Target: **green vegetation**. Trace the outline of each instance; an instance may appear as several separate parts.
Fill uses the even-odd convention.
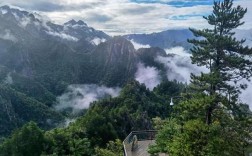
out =
[[[182,92],[184,87],[181,83],[166,81],[162,83],[152,92],[148,90],[145,86],[135,81],[132,81],[125,86],[118,97],[114,98],[109,98],[92,103],[90,107],[84,115],[78,118],[75,122],[70,124],[67,128],[58,128],[48,131],[38,130],[43,136],[44,141],[38,142],[42,148],[39,154],[46,155],[87,155],[87,156],[96,154],[101,156],[105,156],[111,154],[118,155],[122,154],[121,143],[118,139],[122,140],[133,130],[153,129],[152,119],[158,116],[163,118],[169,115],[170,110],[168,106],[170,101],[167,98],[163,93],[174,93],[170,96],[177,96]],[[24,129],[28,128],[31,132],[35,131],[37,134],[38,128],[34,123],[28,123],[20,129],[15,131],[10,138],[5,139],[5,140],[1,146],[1,151],[0,155],[6,156],[10,154],[8,151],[16,146],[13,142],[17,139],[24,139]],[[34,144],[34,140],[30,139],[26,140],[25,145]],[[17,149],[21,154],[23,149]],[[18,146],[22,146],[22,142],[20,142]],[[28,150],[33,151],[30,149],[26,149]]]
[[[123,145],[121,141],[117,139],[114,141],[109,141],[106,146],[108,146],[105,149],[101,148],[97,148],[95,149],[96,151],[97,156],[123,156],[123,152],[122,151]]]
[[[121,87],[127,84],[130,79],[133,79],[136,68],[137,59],[133,45],[128,41],[122,37],[114,38],[103,44],[84,53],[74,51],[69,45],[51,39],[45,40],[34,38],[34,36],[20,32],[23,36],[27,37],[27,42],[19,42],[15,44],[6,45],[6,49],[0,51],[0,88],[3,92],[0,92],[0,108],[2,108],[0,123],[0,137],[8,136],[14,129],[20,127],[29,121],[34,121],[43,129],[55,128],[59,123],[63,121],[65,114],[61,114],[55,111],[52,107],[56,102],[56,97],[62,94],[70,84],[96,84]],[[23,31],[19,27],[15,27],[15,31]],[[120,47],[116,47],[117,42],[123,45]],[[12,21],[3,21],[7,24]],[[119,51],[124,53],[118,53]]]
[[[40,156],[45,145],[46,147],[47,143],[47,142],[43,134],[43,131],[37,127],[37,125],[33,122],[31,122],[27,124],[20,129],[15,131],[12,135],[12,137],[3,143],[0,147],[0,155],[11,155],[36,156]]]
[[[150,148],[150,153],[155,154],[162,152],[168,153],[169,155],[176,156],[228,156],[232,155],[237,156],[244,155],[246,147],[248,146],[252,138],[251,133],[251,127],[252,117],[245,108],[248,107],[238,102],[238,96],[241,89],[245,89],[245,85],[236,85],[237,87],[230,84],[231,81],[236,83],[241,79],[251,77],[251,72],[252,62],[248,59],[252,53],[252,49],[243,46],[244,40],[239,41],[234,38],[234,29],[243,24],[241,21],[247,10],[239,6],[233,7],[233,0],[225,0],[222,2],[214,2],[213,14],[205,18],[213,29],[206,29],[200,30],[190,29],[196,37],[201,37],[201,39],[196,39],[188,41],[195,46],[191,49],[192,55],[192,62],[200,66],[205,66],[209,69],[209,73],[203,73],[199,76],[192,75],[192,82],[188,89],[189,91],[181,102],[174,107],[174,113],[172,117],[162,122],[162,126],[158,127],[160,130],[156,140],[157,144]]]
[[[7,85],[0,85],[0,110],[1,108],[0,117],[0,136],[4,136],[9,135],[12,130],[21,126],[26,123],[30,121],[32,121],[36,122],[39,126],[45,128],[43,129],[48,129],[53,127],[63,121],[64,117],[59,113],[53,110],[44,104],[25,94],[21,93]]]

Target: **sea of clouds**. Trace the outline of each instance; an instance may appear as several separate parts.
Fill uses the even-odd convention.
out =
[[[58,97],[57,100],[57,105],[55,105],[55,109],[59,111],[65,110],[67,109],[71,109],[72,113],[77,113],[81,110],[89,108],[90,104],[93,102],[106,97],[114,97],[118,96],[121,90],[121,89],[117,87],[115,88],[109,88],[104,86],[100,86],[95,84],[75,84],[68,86],[68,87],[65,93]]]

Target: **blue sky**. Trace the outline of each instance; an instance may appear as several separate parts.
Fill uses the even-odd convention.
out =
[[[213,4],[213,0],[131,0],[131,2],[142,3],[157,3],[169,5],[176,7],[190,7],[200,5],[211,5]]]
[[[187,29],[190,27],[198,28],[199,29],[209,27],[206,21],[201,17],[210,14],[212,10],[213,0],[53,0],[55,1],[47,0],[0,0],[0,5],[6,4],[24,9],[33,12],[37,12],[48,17],[53,21],[60,24],[72,19],[81,20],[85,21],[88,25],[112,35],[120,35],[132,33],[147,33],[158,32],[169,29]],[[246,23],[241,29],[252,29],[252,22],[251,18],[252,14],[252,0],[235,0],[234,5],[240,5],[248,8],[248,12],[244,19]]]

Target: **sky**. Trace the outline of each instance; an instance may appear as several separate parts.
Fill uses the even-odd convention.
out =
[[[59,24],[62,24],[71,19],[82,20],[90,26],[103,31],[111,35],[120,35],[134,33],[147,33],[158,32],[169,29],[176,29],[192,27],[195,28],[205,28],[208,26],[206,21],[201,17],[210,14],[212,10],[213,0],[52,0],[0,0],[0,5],[9,5],[18,7],[30,11],[39,13],[48,16],[53,21]],[[242,6],[248,8],[248,13],[243,20],[247,23],[240,28],[242,29],[252,29],[252,20],[249,20],[252,15],[252,0],[235,0],[233,4]]]

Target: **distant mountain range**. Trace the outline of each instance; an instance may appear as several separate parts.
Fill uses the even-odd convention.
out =
[[[149,45],[152,47],[159,47],[163,49],[168,49],[174,47],[180,46],[186,48],[184,49],[188,49],[192,46],[187,42],[187,39],[191,39],[194,38],[193,34],[187,29],[182,29],[178,30],[169,30],[157,33],[145,34],[135,34],[125,35],[125,36],[127,39],[132,40],[138,43],[145,45]]]
[[[187,41],[187,39],[191,39],[195,37],[189,29],[180,29],[178,30],[168,30],[156,33],[146,34],[133,34],[125,35],[124,37],[128,39],[143,45],[148,45],[152,47],[159,47],[163,49],[169,49],[173,47],[182,47],[188,50],[192,47]],[[252,29],[248,29],[250,30],[236,30],[236,34],[235,36],[239,39],[246,39],[246,40],[245,44],[251,47],[252,47]]]

